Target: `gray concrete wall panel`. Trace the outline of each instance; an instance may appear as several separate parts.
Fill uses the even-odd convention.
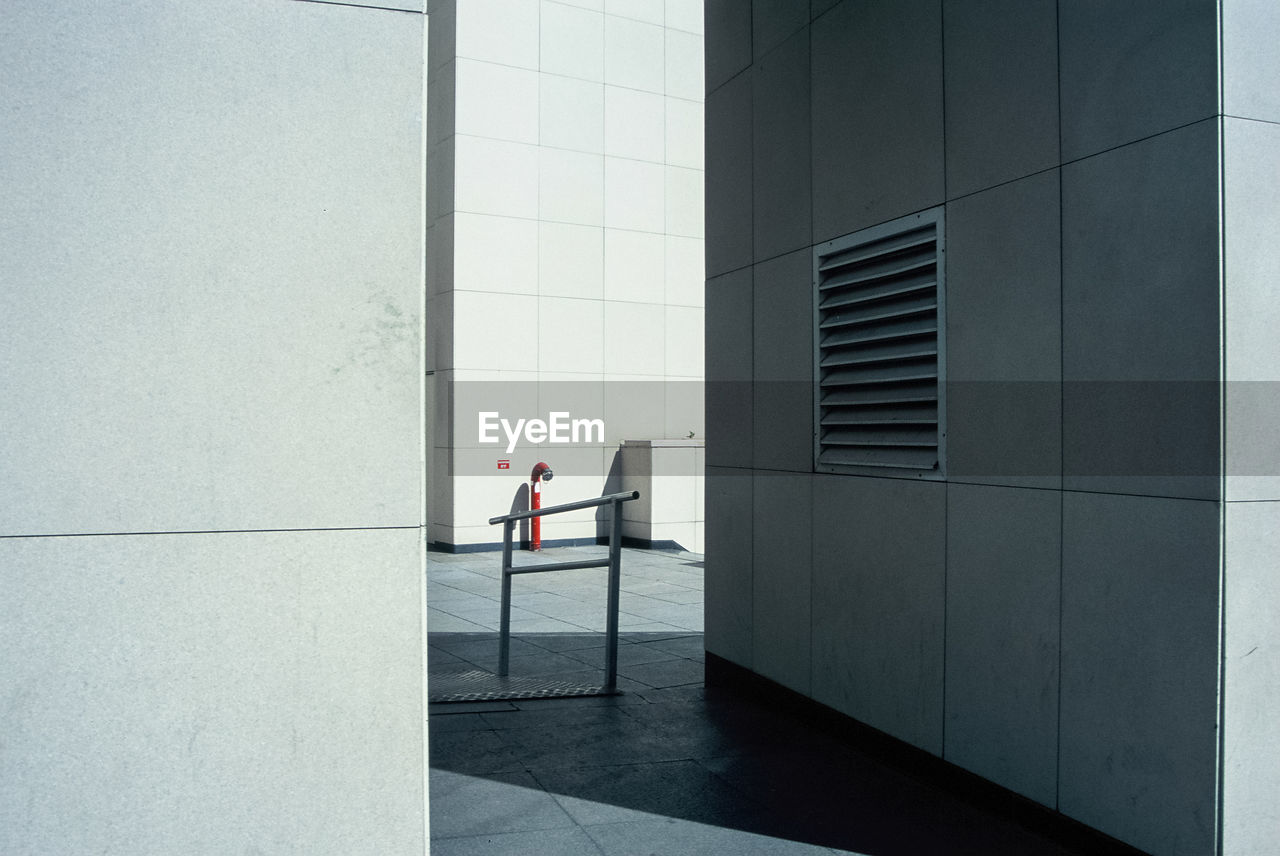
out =
[[[754,437],[752,463],[756,468],[810,472],[812,467],[813,441],[813,331],[811,295],[812,259],[807,249],[755,265],[753,294],[755,307],[753,315],[754,368],[752,389],[753,419],[749,429]]]
[[[941,8],[934,0],[877,0],[867,3],[844,2],[812,23],[814,241],[821,242],[943,202],[943,94]]]
[[[803,2],[795,0],[752,0],[752,37],[753,59],[757,61],[799,30],[807,27],[811,17]]]
[[[1209,854],[1214,853],[1216,788],[1219,548],[1219,505],[1211,502],[1067,492],[1063,499],[1062,667],[1059,807],[1062,812],[1154,854]]]
[[[433,189],[427,195],[427,217],[430,222],[449,215],[455,209],[455,168],[456,158],[455,143],[456,137],[449,137],[430,148],[426,166],[426,185]],[[451,85],[445,92],[452,92]],[[452,278],[448,282],[452,288]]]
[[[429,18],[427,56],[429,75],[442,65],[453,60],[456,55],[456,0],[428,0],[427,7]]]
[[[454,99],[456,88],[456,59],[450,54],[449,61],[436,66],[432,66],[428,74],[427,125],[427,141],[429,148],[442,143],[454,134],[456,129]],[[453,210],[451,204],[443,210]],[[446,198],[445,202],[452,202]]]
[[[1002,0],[982,3],[948,0],[944,4],[947,194],[950,199],[1058,165],[1059,160],[1058,101],[1057,9],[1056,0]]]
[[[1063,167],[1063,272],[1064,484],[1067,488],[1209,499],[1218,497],[1219,435],[1218,427],[1219,321],[1217,122],[1207,121]]]
[[[926,751],[941,755],[943,747],[943,648],[946,485],[941,483],[842,476],[813,476],[813,530],[812,695],[818,701]]]
[[[1118,3],[1107,0],[1063,0],[1059,4],[1059,31],[1062,123],[1062,158],[1071,161],[1204,119],[1215,114],[1218,105],[1217,4],[1214,0],[1172,0],[1156,3]]]
[[[704,7],[705,33],[705,84],[708,95],[750,65],[752,61],[752,3],[739,0],[705,0]]]
[[[948,203],[946,281],[947,313],[947,466],[951,480],[1055,488],[1061,487],[1061,308],[1059,180],[1056,169]]]
[[[1057,781],[1061,538],[1061,493],[1050,491],[950,484],[947,499],[946,694],[945,759],[1048,806],[1057,807]]]
[[[828,11],[840,2],[840,0],[810,0],[810,14],[811,18],[816,18]]]
[[[706,196],[706,269],[709,277],[750,264],[752,260],[753,221],[752,154],[752,88],[750,75],[742,75],[708,94],[705,108],[707,138],[718,141],[715,156],[707,159],[705,176]]]
[[[817,700],[1155,854],[1214,853],[1216,831],[1218,644],[1222,367],[1226,365],[1227,498],[1277,500],[1276,482],[1234,480],[1230,470],[1273,466],[1280,397],[1264,394],[1274,377],[1275,271],[1272,175],[1280,173],[1280,134],[1264,123],[1216,119],[1219,81],[1229,104],[1271,120],[1271,3],[1224,0],[1222,76],[1218,71],[1218,5],[1209,0],[1127,5],[1087,0],[982,3],[811,0],[806,69],[803,31],[771,4],[756,4],[752,96],[733,96],[751,117],[754,196],[735,187],[708,201],[708,220],[730,236],[709,239],[712,277],[743,260],[742,215],[753,204],[753,316],[708,327],[708,351],[754,358],[754,445],[749,457],[725,427],[727,463],[755,469],[753,514],[766,520],[771,482],[790,497],[794,478],[810,480],[811,502],[784,512],[788,528],[812,520],[809,614],[772,565],[776,545],[756,533],[751,654],[758,670],[797,689],[804,683],[798,624],[810,629],[809,694]],[[763,395],[775,371],[808,366],[797,340],[810,344],[808,277],[798,278],[806,191],[812,195],[811,244],[949,201],[946,208],[948,484],[810,474],[784,401]],[[1271,728],[1253,710],[1271,709],[1272,664],[1264,656],[1270,632],[1259,617],[1273,598],[1253,567],[1274,545],[1262,534],[1239,550],[1237,706],[1226,698],[1233,764],[1226,772],[1227,854],[1264,852],[1259,830],[1274,826],[1273,809],[1247,791],[1274,792]],[[740,161],[746,147],[742,120],[708,128],[708,160]],[[808,109],[812,173],[804,173],[803,135],[785,130]],[[742,412],[740,397],[723,396],[725,412]],[[1246,525],[1275,530],[1261,510]],[[751,331],[753,348],[731,341]]]
[[[752,552],[753,556],[753,609],[752,624],[754,669],[761,674],[804,695],[811,695],[811,544],[796,542],[791,533],[808,531],[812,518],[812,475],[756,471],[753,481]]]
[[[753,236],[754,258],[759,261],[811,245],[812,178],[809,95],[809,33],[807,27],[793,35],[768,55],[756,62],[752,69],[753,103]]]
[[[706,340],[717,342],[716,346],[707,350],[705,399],[706,403],[708,463],[713,466],[748,467],[752,466],[753,368],[753,273],[751,268],[745,268],[706,281]]]
[[[751,471],[708,466],[706,470],[706,493],[705,626],[705,645],[707,651],[747,668],[753,668],[753,568],[752,537],[753,481]]]

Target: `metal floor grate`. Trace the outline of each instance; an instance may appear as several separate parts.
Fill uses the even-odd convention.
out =
[[[513,700],[597,696],[618,694],[599,686],[590,686],[571,683],[547,677],[525,677],[499,676],[489,672],[475,670],[463,672],[432,673],[428,675],[428,703],[439,703]]]

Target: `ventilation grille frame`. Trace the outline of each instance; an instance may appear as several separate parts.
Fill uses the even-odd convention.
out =
[[[815,472],[855,474],[940,481],[946,477],[945,351],[946,347],[944,206],[938,206],[813,246],[813,281],[814,405],[813,459]]]

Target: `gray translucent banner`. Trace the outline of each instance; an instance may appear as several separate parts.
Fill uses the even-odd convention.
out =
[[[1224,477],[1280,477],[1280,382],[1148,381],[951,381],[936,391],[943,478],[1026,478],[1032,484],[1072,486],[1071,479],[1103,481],[1081,486],[1108,489],[1106,479],[1185,479],[1214,481]],[[608,475],[624,440],[705,448],[710,465],[790,472],[812,472],[821,409],[820,392],[812,382],[590,380],[586,381],[460,381],[437,383],[435,400],[430,403],[437,457],[451,475],[495,476],[528,471],[536,461],[559,457],[583,475]],[[658,475],[668,466],[686,466],[680,454],[659,454]]]

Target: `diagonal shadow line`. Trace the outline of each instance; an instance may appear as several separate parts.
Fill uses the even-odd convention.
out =
[[[660,817],[874,856],[898,856],[1015,853],[1025,856],[1117,853],[1132,856],[1136,850],[1090,839],[1083,844],[1033,829],[884,761],[812,719],[772,705],[743,688],[706,688],[700,680],[683,682],[702,643],[701,634],[624,634],[624,649],[635,660],[619,667],[620,678],[629,681],[626,694],[617,698],[513,702],[501,709],[461,708],[453,715],[440,705],[431,709],[431,768],[510,784],[514,777],[553,796],[575,823],[588,829]],[[560,656],[588,664],[597,650],[594,634],[528,634],[522,637],[527,666],[549,668]],[[493,639],[469,639],[457,634],[432,646],[435,650],[465,653],[484,662],[477,652]],[[513,655],[513,672],[521,661]]]

